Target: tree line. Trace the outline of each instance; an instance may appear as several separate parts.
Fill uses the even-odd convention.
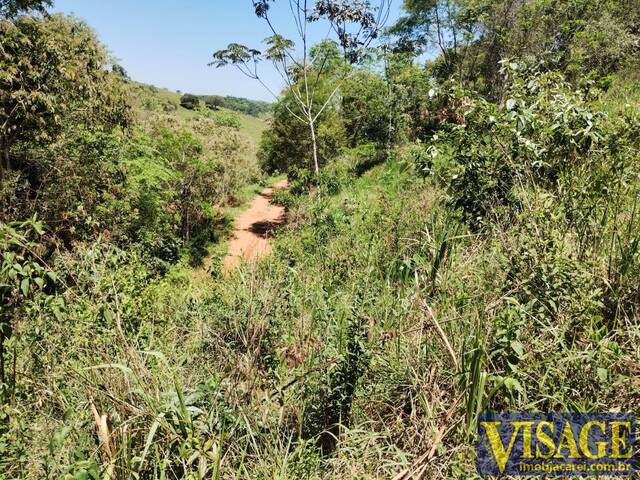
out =
[[[187,93],[181,97],[180,102],[181,106],[190,110],[194,110],[204,105],[207,109],[216,110],[223,108],[238,112],[255,117],[260,117],[269,113],[271,109],[271,104],[263,101],[251,100],[245,98],[229,96],[209,95],[196,95]]]

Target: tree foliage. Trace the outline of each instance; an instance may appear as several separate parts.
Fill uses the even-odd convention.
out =
[[[45,12],[47,7],[52,5],[52,0],[0,0],[0,20],[2,17],[13,18],[20,14],[27,13],[34,11],[39,12]]]
[[[224,98],[220,96],[206,96],[208,97],[203,97],[203,100],[208,109],[214,110],[217,110],[224,106],[225,104]]]
[[[200,105],[200,99],[195,95],[187,93],[182,96],[180,100],[180,105],[184,108],[191,110],[197,109]]]
[[[398,48],[421,52],[426,50],[438,52],[438,56],[431,66],[433,74],[443,81],[453,76],[465,84],[497,98],[501,95],[503,86],[499,63],[504,58],[535,58],[543,69],[556,69],[565,72],[570,80],[578,82],[590,75],[598,77],[620,70],[638,51],[639,16],[632,0],[562,0],[551,3],[546,1],[516,2],[505,0],[406,0],[404,6],[406,13],[390,31],[398,37]]]
[[[106,52],[96,39],[89,27],[77,20],[56,15],[45,19],[23,16],[14,22],[2,21],[0,25],[0,38],[2,45],[0,57],[0,138],[2,145],[2,165],[0,170],[28,168],[29,159],[13,155],[12,149],[17,142],[44,143],[54,140],[63,130],[65,123],[72,119],[78,123],[110,127],[128,124],[129,116],[126,103],[122,102],[122,90],[118,78],[108,72]]]
[[[270,242],[270,258],[222,275],[221,258],[235,208],[266,185],[244,128],[261,123],[227,111],[198,108],[199,103],[261,114],[270,106],[232,97],[192,96],[194,111],[183,111],[175,94],[128,80],[107,58],[92,32],[78,20],[24,10],[2,21],[0,95],[8,159],[0,187],[0,478],[142,478],[468,478],[477,476],[473,445],[480,411],[634,411],[640,397],[637,380],[640,327],[640,72],[637,62],[638,10],[633,0],[405,0],[405,16],[394,31],[398,44],[373,50],[357,32],[376,40],[379,13],[365,1],[295,2],[290,30],[301,30],[294,43],[275,28],[261,52],[233,43],[213,61],[236,62],[259,80],[258,60],[277,65],[286,85],[274,105],[259,153],[263,172],[287,172],[289,185],[268,200],[285,206],[288,223],[273,236],[271,221],[240,226]],[[271,28],[279,1],[254,0],[255,13]],[[334,34],[313,46],[304,31],[321,23]],[[426,63],[416,52],[436,49]]]
[[[309,25],[323,21],[337,37],[337,44],[342,50],[344,60],[346,64],[354,64],[360,61],[366,52],[366,48],[377,38],[387,19],[390,7],[389,0],[380,0],[377,6],[373,6],[367,1],[352,2],[343,0],[317,1],[312,8],[307,1],[289,0],[289,7],[298,35],[298,42],[302,52],[296,52],[296,42],[283,36],[274,26],[270,16],[271,0],[253,0],[255,15],[265,21],[272,34],[265,41],[266,48],[265,52],[236,43],[229,44],[227,48],[214,52],[212,65],[218,68],[229,65],[235,66],[245,75],[259,82],[276,97],[259,75],[258,64],[264,60],[269,61],[281,76],[294,100],[295,109],[290,109],[287,102],[281,104],[288,109],[290,115],[308,126],[312,148],[311,153],[315,173],[319,174],[320,165],[317,122],[338,91],[337,86],[321,103],[317,103],[319,82],[329,58],[320,56],[326,50],[318,49],[312,52],[309,34]],[[332,43],[331,38],[327,35],[320,43]],[[331,49],[327,53],[331,56]]]
[[[232,110],[258,117],[268,113],[271,108],[271,104],[267,102],[261,101],[251,100],[243,98],[231,96],[226,96],[224,99],[224,107]]]
[[[357,73],[348,79],[341,89],[341,108],[340,113],[343,119],[348,137],[348,143],[350,147],[355,147],[361,144],[372,143],[382,146],[394,140],[389,136],[394,135],[396,126],[391,103],[391,93],[388,86],[380,76],[370,72],[364,71]]]

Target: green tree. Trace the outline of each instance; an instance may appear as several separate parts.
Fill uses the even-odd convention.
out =
[[[129,80],[131,79],[128,73],[124,67],[117,63],[112,66],[112,72],[120,77],[125,80]]]
[[[406,15],[400,18],[390,31],[397,37],[399,48],[419,53],[427,51],[437,53],[437,57],[428,63],[432,75],[442,81],[455,78],[466,86],[479,90],[494,99],[501,99],[505,86],[500,70],[500,61],[506,58],[530,58],[543,70],[560,70],[577,84],[587,75],[603,76],[620,69],[627,60],[637,56],[640,30],[640,15],[636,0],[560,0],[553,2],[538,0],[525,2],[506,0],[405,0],[403,5]]]
[[[263,169],[270,173],[279,172],[287,172],[295,168],[314,170],[313,153],[314,146],[308,132],[308,126],[291,116],[289,110],[295,107],[296,101],[292,92],[288,90],[283,93],[280,100],[274,104],[269,127],[263,134],[260,145],[259,156]],[[336,156],[345,142],[345,134],[342,120],[337,109],[333,106],[325,109],[317,120],[317,134],[316,138],[317,160],[320,167],[325,165],[327,161]]]
[[[0,18],[4,17],[11,18],[23,13],[27,13],[32,11],[45,12],[47,7],[49,7],[53,4],[53,0],[0,0]]]
[[[204,145],[193,133],[185,129],[171,129],[163,127],[157,132],[158,138],[157,148],[161,156],[173,170],[172,189],[175,195],[175,204],[179,213],[183,242],[189,242],[193,232],[206,216],[205,207],[214,196],[221,168],[215,158],[205,155]]]
[[[270,14],[273,0],[253,0],[256,17],[265,21],[272,34],[265,41],[266,48],[264,52],[235,43],[230,44],[226,49],[214,52],[212,65],[219,67],[233,64],[245,75],[259,82],[277,99],[276,94],[263,82],[258,70],[258,64],[263,60],[269,61],[281,76],[294,102],[284,102],[283,106],[291,116],[306,126],[309,131],[312,149],[312,160],[315,173],[319,174],[320,164],[318,141],[318,121],[339,90],[339,84],[319,103],[317,91],[321,78],[330,62],[325,50],[317,49],[313,52],[310,45],[309,32],[311,25],[323,21],[327,24],[328,30],[335,33],[343,54],[344,61],[348,64],[356,63],[362,58],[363,52],[378,36],[388,16],[390,4],[389,0],[380,0],[378,7],[372,7],[369,2],[348,2],[336,0],[319,0],[312,6],[308,0],[289,0],[289,6],[298,35],[298,45],[292,40],[284,37],[275,27]],[[327,54],[333,55],[332,49]]]
[[[0,165],[0,178],[11,168],[23,169],[28,159],[24,157],[17,158],[12,155],[12,149],[16,143],[45,144],[54,140],[62,132],[65,122],[83,123],[87,125],[100,125],[107,128],[128,123],[128,106],[122,99],[122,93],[118,81],[106,69],[107,55],[90,28],[78,20],[60,15],[43,18],[27,16],[18,17],[15,21],[0,21],[0,138],[0,150],[2,154]]]
[[[271,104],[267,102],[248,99],[230,96],[226,96],[224,99],[225,106],[226,108],[257,117],[271,111]]]
[[[388,86],[380,76],[368,71],[360,71],[345,82],[341,89],[342,100],[341,107],[341,113],[349,140],[349,146],[354,147],[362,143],[376,143],[380,145],[390,140],[389,124],[392,105]]]
[[[205,105],[210,109],[213,110],[218,110],[223,107],[225,106],[225,101],[223,97],[219,96],[208,96],[204,98]]]
[[[184,108],[191,110],[197,109],[200,105],[200,99],[196,96],[192,94],[187,93],[182,96],[180,100],[180,105]]]

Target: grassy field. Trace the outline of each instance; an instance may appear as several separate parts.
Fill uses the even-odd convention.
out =
[[[615,76],[611,79],[611,84],[607,90],[596,103],[596,107],[607,113],[614,116],[619,115],[626,110],[629,111],[640,111],[640,69],[636,68],[630,68],[625,72]]]
[[[143,116],[155,112],[175,113],[179,118],[186,120],[197,118],[209,111],[207,110],[190,110],[185,108],[180,105],[180,99],[183,94],[166,89],[132,82],[131,84],[132,88],[135,93],[133,100],[137,107],[137,109]],[[233,111],[226,109],[219,110],[228,113],[238,118],[241,125],[241,131],[249,138],[256,149],[259,143],[262,133],[267,128],[267,123],[266,119],[256,117]]]

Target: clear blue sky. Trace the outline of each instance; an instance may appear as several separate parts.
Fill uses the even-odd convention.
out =
[[[211,94],[232,95],[272,101],[272,97],[256,82],[245,77],[233,67],[218,69],[207,66],[214,51],[225,47],[231,41],[260,49],[262,40],[270,35],[267,26],[253,14],[252,0],[55,0],[53,11],[71,13],[86,20],[134,80],[170,89],[199,94]],[[293,25],[287,0],[276,1],[272,9],[274,20],[294,40]],[[265,64],[263,78],[277,91],[281,86],[281,78]],[[402,0],[394,0],[389,24],[398,17]],[[325,32],[314,31],[314,37],[320,38]]]

